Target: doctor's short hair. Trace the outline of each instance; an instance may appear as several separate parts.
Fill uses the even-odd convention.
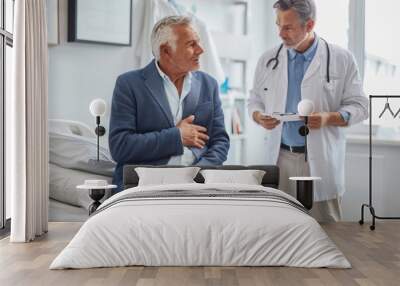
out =
[[[173,31],[173,26],[182,25],[188,25],[193,27],[193,22],[191,17],[185,16],[168,16],[158,21],[154,26],[151,35],[151,41],[152,53],[156,60],[159,60],[160,56],[160,47],[164,44],[168,44],[174,51],[176,48],[176,36]]]
[[[278,10],[285,11],[291,9],[297,12],[303,24],[304,24],[310,19],[314,21],[316,20],[316,6],[314,0],[279,0],[274,3],[273,8],[280,9]]]

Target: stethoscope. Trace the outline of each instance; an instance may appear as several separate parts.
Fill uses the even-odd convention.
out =
[[[272,65],[272,70],[275,70],[279,64],[279,56],[282,49],[284,45],[282,43],[279,48],[274,58],[269,59],[266,65],[267,68],[270,67],[268,66],[274,62],[275,62],[273,66]],[[330,49],[328,44],[326,40],[322,38],[321,39],[325,42],[327,53],[327,65],[326,69],[327,79],[328,84],[330,81],[330,74],[329,70],[330,64]]]

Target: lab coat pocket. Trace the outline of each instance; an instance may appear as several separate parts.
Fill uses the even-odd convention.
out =
[[[339,84],[339,79],[330,79],[330,81],[328,82],[325,80],[323,84],[324,90],[328,92],[329,93],[335,93],[338,88]]]
[[[264,113],[269,115],[276,111],[274,108],[275,105],[274,98],[272,95],[271,90],[268,88],[264,88],[263,93],[263,99],[265,108],[265,112]]]
[[[326,99],[328,103],[329,107],[330,110],[333,111],[338,109],[340,105],[340,103],[342,96],[341,97],[343,86],[343,80],[341,77],[332,75],[329,82],[328,83],[326,79],[323,83],[323,89],[326,94],[327,98]]]
[[[322,77],[323,79],[323,84],[324,90],[330,93],[335,93],[339,88],[341,84],[342,82],[343,84],[343,77],[339,75],[335,74],[331,74],[329,77],[329,82],[328,82],[326,77]]]

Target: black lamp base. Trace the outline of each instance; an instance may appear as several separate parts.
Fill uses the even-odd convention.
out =
[[[89,207],[89,215],[90,215],[95,212],[100,205],[100,200],[104,197],[105,193],[105,189],[89,189],[89,195],[94,201]]]
[[[307,135],[308,135],[310,130],[309,129],[307,125],[308,123],[308,117],[306,116],[304,120],[304,125],[300,127],[298,131],[301,136],[305,137],[305,160],[307,163],[308,159],[307,142]]]
[[[305,125],[304,125],[300,127],[299,130],[299,134],[302,136],[307,136],[309,133],[309,128]]]
[[[106,129],[102,126],[100,124],[100,116],[96,116],[96,121],[97,127],[95,129],[95,133],[97,136],[97,161],[99,161],[99,137],[104,135],[106,133]]]

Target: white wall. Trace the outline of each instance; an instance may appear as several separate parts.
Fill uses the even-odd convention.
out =
[[[398,152],[400,146],[400,142],[395,142],[388,140],[380,141],[373,140],[373,146],[372,175],[373,205],[378,216],[400,216],[400,196],[399,187],[400,181],[398,169],[398,163],[400,160],[400,152]],[[343,198],[342,206],[343,210],[343,219],[347,221],[358,221],[360,217],[361,204],[369,202],[369,148],[367,136],[361,140],[348,140],[347,146],[345,170],[346,170],[346,192]],[[370,220],[369,209],[365,209],[366,218]]]
[[[108,131],[109,121],[109,113],[113,89],[117,76],[127,71],[137,68],[137,60],[135,56],[133,47],[67,42],[67,4],[68,0],[60,0],[59,4],[60,30],[60,44],[55,46],[49,46],[49,119],[65,119],[83,122],[94,128],[95,126],[95,120],[91,115],[89,111],[89,105],[91,100],[97,98],[104,98],[109,105],[105,116],[102,123]],[[107,144],[107,136],[102,137],[102,144]]]

